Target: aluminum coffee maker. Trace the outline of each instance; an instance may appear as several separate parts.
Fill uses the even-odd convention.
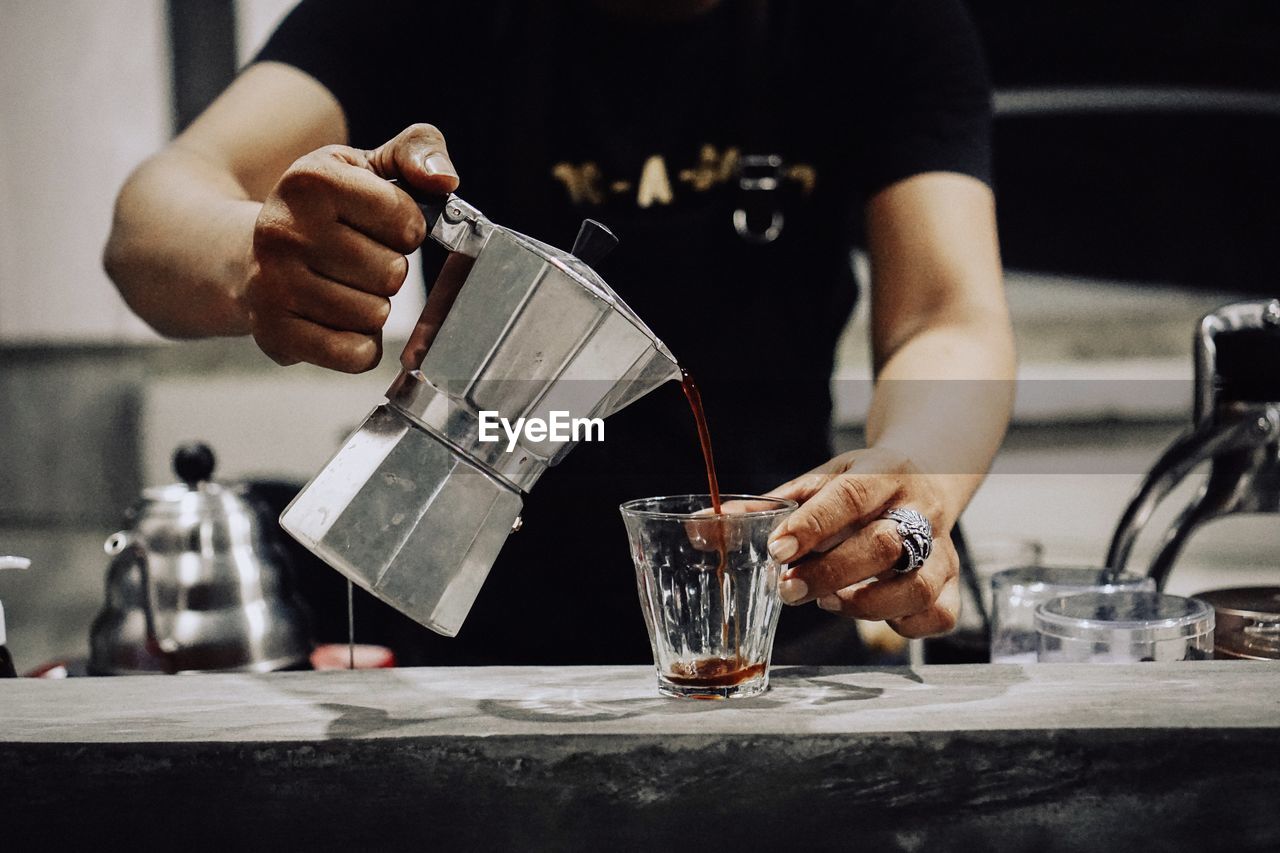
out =
[[[1118,524],[1109,549],[1107,565],[1114,574],[1124,570],[1137,537],[1158,505],[1184,477],[1204,461],[1210,463],[1207,479],[1165,535],[1147,572],[1162,589],[1173,565],[1192,532],[1215,518],[1237,513],[1280,513],[1280,298],[1229,304],[1201,318],[1195,344],[1196,384],[1192,427],[1170,446],[1147,475]]]
[[[309,550],[366,590],[436,632],[452,637],[458,632],[507,536],[519,527],[524,494],[571,449],[575,441],[521,437],[509,451],[505,432],[498,441],[481,441],[482,411],[515,423],[518,418],[604,418],[680,374],[674,356],[590,267],[617,243],[612,234],[597,222],[585,221],[571,252],[564,252],[496,224],[453,194],[440,200],[416,198],[426,215],[431,237],[451,251],[401,359],[403,369],[380,404],[282,514],[281,525]]]

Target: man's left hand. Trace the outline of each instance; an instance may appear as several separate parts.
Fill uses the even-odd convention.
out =
[[[920,472],[907,458],[893,451],[874,448],[847,453],[771,491],[769,495],[796,500],[802,505],[770,535],[769,550],[777,560],[791,564],[782,575],[778,590],[785,604],[797,605],[816,600],[818,606],[843,617],[885,621],[903,637],[916,638],[948,633],[955,627],[959,612],[958,556],[948,534],[954,519],[943,518],[943,506],[933,477]],[[896,521],[883,517],[888,510],[915,509],[931,523],[934,536],[932,553],[919,569],[902,574],[894,570],[904,552]]]

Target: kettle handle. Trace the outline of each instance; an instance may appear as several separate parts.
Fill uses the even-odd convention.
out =
[[[396,179],[388,179],[391,183],[410,196],[423,212],[430,237],[450,252],[462,254],[473,258],[477,256],[494,228],[493,223],[479,210],[455,194],[438,195],[425,193],[412,185]]]
[[[157,630],[155,592],[146,552],[128,531],[119,531],[109,536],[104,545],[104,551],[111,556],[126,555],[130,562],[138,570],[143,591],[142,604],[147,652],[160,662],[165,673],[172,674],[177,671],[172,656],[179,648],[173,639],[161,639]]]

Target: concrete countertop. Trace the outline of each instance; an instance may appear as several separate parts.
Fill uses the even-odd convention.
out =
[[[975,666],[868,669],[778,668],[771,692],[752,701],[696,702],[660,698],[649,667],[483,668],[17,681],[0,684],[0,800],[6,808],[6,836],[58,845],[118,836],[135,844],[316,848],[430,845],[447,849],[577,849],[659,847],[914,850],[1276,849],[1280,844],[1280,672],[1270,663],[1211,662],[1117,666]]]

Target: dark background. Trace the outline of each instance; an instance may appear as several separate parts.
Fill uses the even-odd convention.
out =
[[[1003,252],[1008,267],[1129,281],[1177,283],[1218,290],[1276,293],[1277,239],[1280,234],[1280,172],[1280,3],[1263,0],[1141,0],[1060,0],[1011,3],[1000,0],[970,0],[969,6],[982,33],[997,94],[996,175]],[[1110,90],[1112,104],[1087,108],[1055,106],[1065,91]]]
[[[985,43],[997,96],[996,179],[1003,251],[1009,268],[1132,282],[1184,284],[1211,290],[1275,293],[1280,202],[1280,4],[1274,0],[967,0]],[[184,127],[234,74],[234,3],[230,0],[169,0],[175,127]],[[1084,103],[1063,103],[1084,90]]]

